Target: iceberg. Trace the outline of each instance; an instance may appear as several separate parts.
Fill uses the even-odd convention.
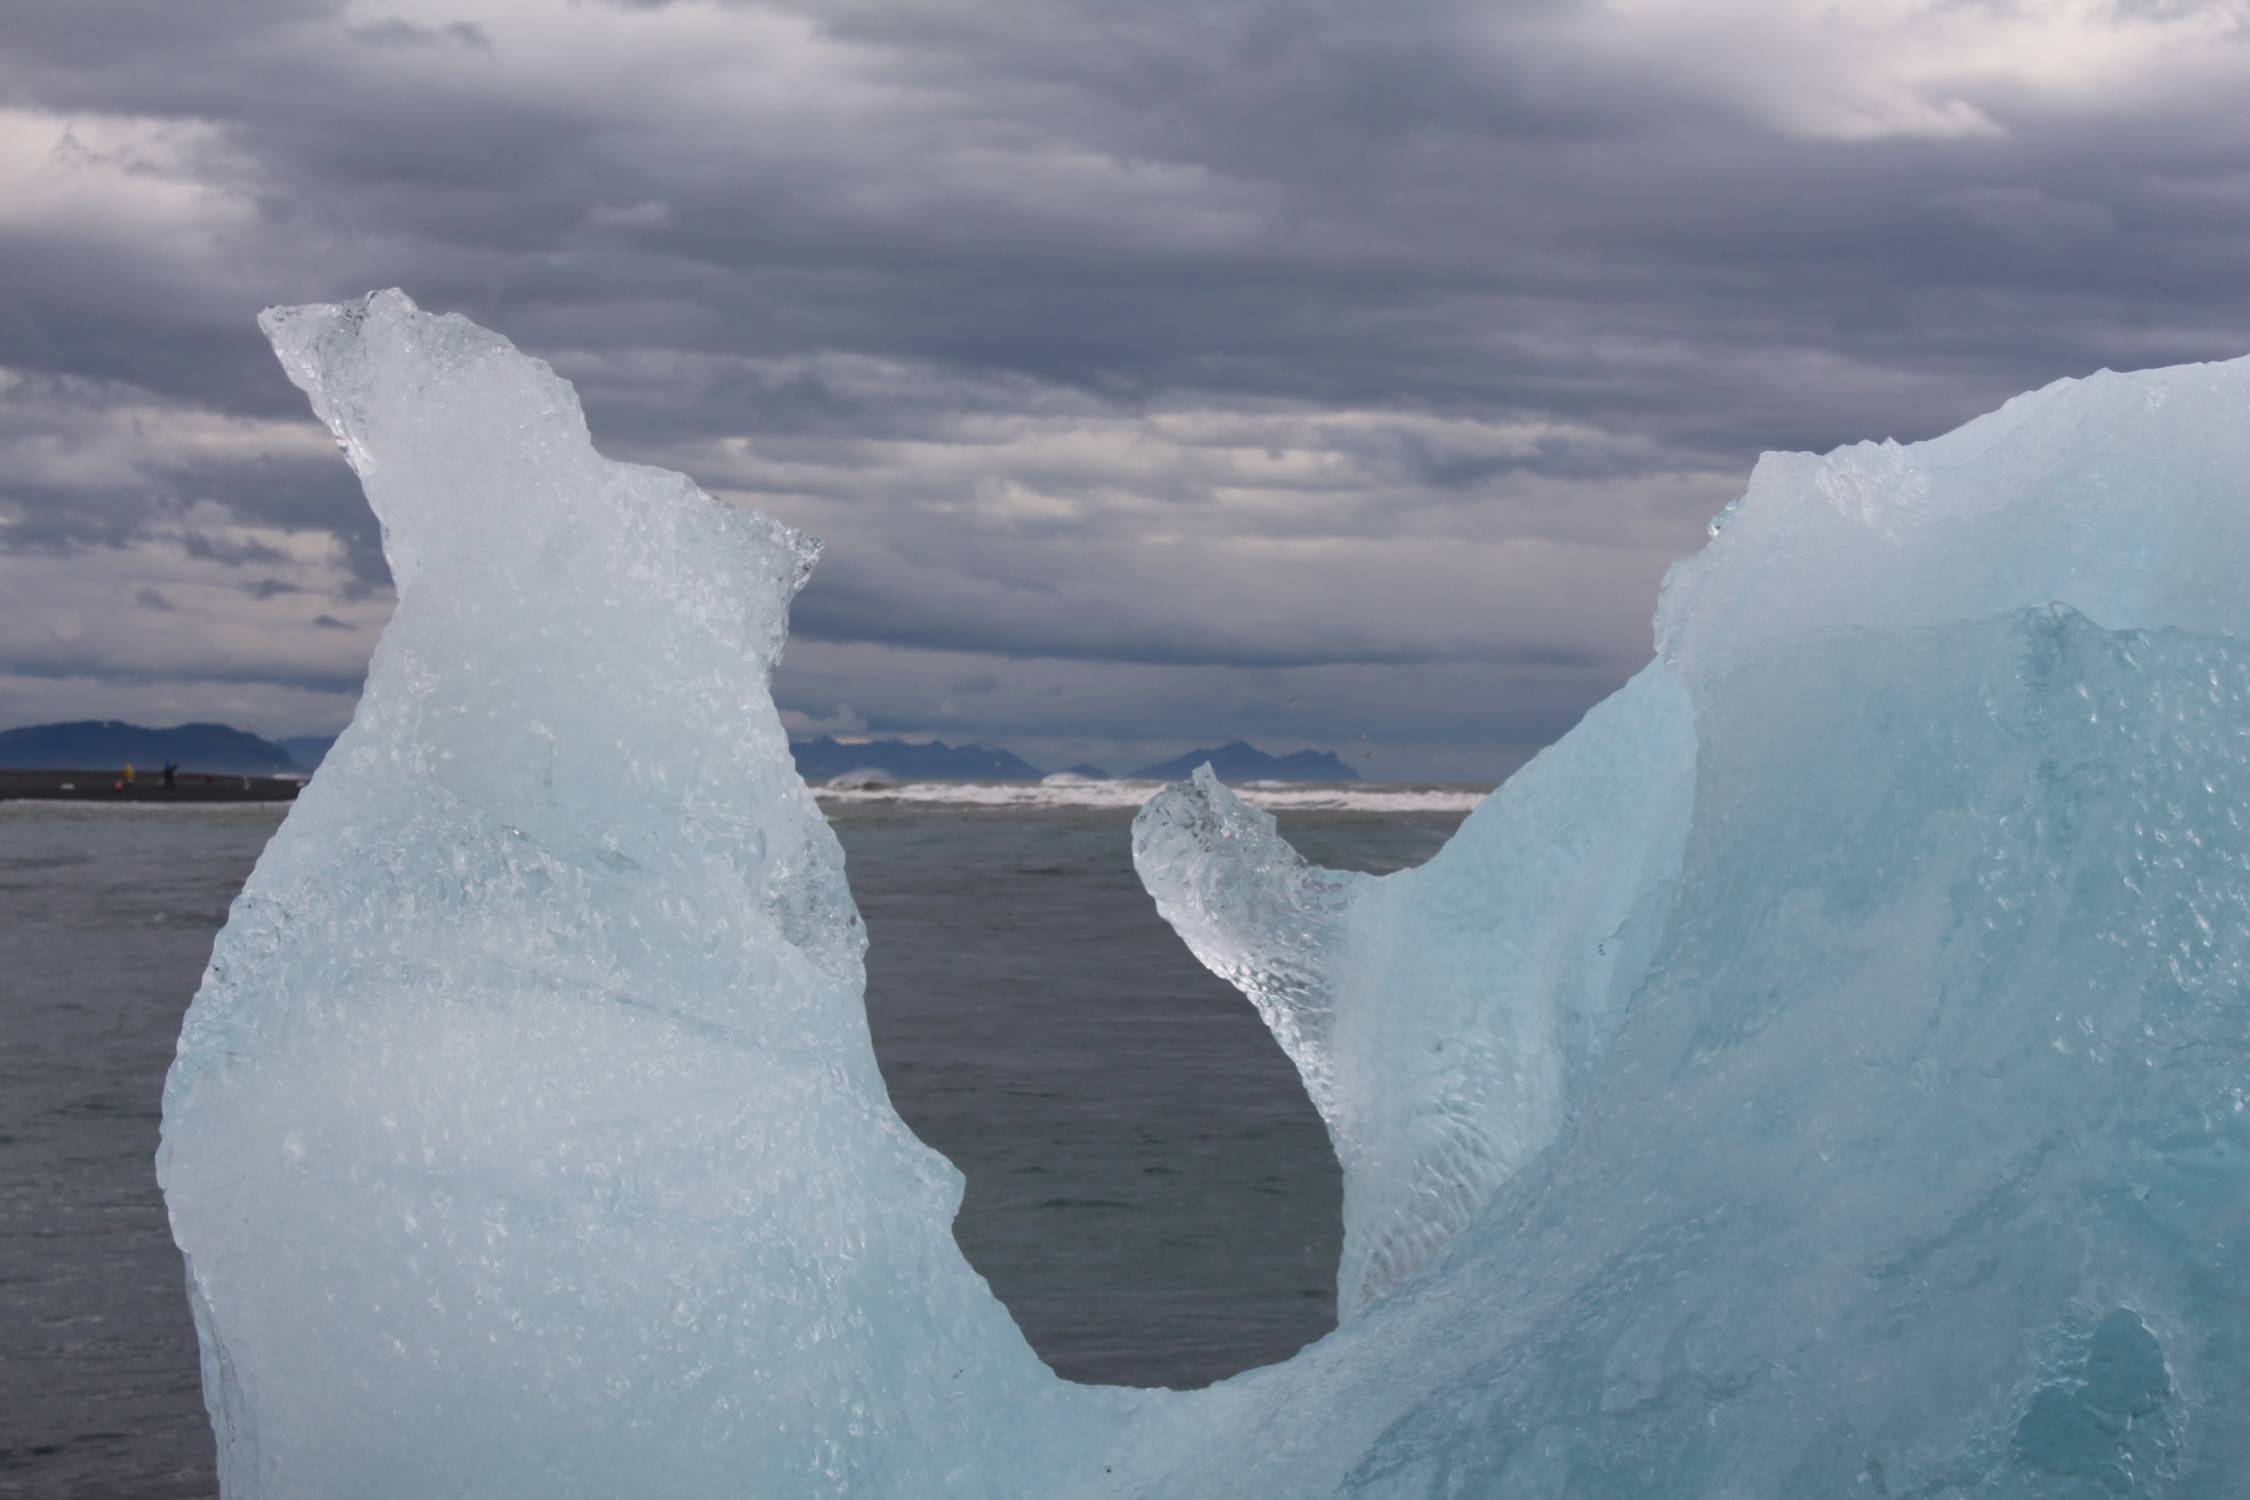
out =
[[[187,1275],[228,1500],[270,1496],[1999,1497],[2225,1496],[2250,1465],[2250,851],[2250,360],[2056,383],[1932,442],[1769,457],[1660,597],[1650,665],[1482,805],[1428,865],[1380,878],[1319,870],[1208,774],[1158,794],[1135,822],[1134,857],[1159,908],[1198,957],[1244,990],[1302,1073],[1347,1174],[1338,1330],[1288,1361],[1191,1393],[1074,1386],[1045,1369],[949,1235],[962,1181],[889,1108],[861,1009],[863,939],[836,844],[793,766],[767,683],[817,546],[674,475],[602,459],[567,383],[493,334],[391,294],[266,314],[264,329],[363,481],[400,589],[357,716],[268,848],[218,941],[166,1085],[159,1171]]]

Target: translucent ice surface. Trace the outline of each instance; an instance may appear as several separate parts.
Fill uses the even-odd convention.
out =
[[[793,768],[766,683],[816,547],[761,515],[715,502],[681,477],[600,458],[568,384],[494,335],[389,292],[360,305],[280,310],[263,321],[289,372],[336,434],[380,518],[400,594],[355,719],[264,854],[218,942],[166,1089],[161,1179],[189,1272],[228,1497],[949,1494],[941,1477],[997,1463],[1068,1465],[1072,1433],[1048,1408],[1078,1396],[1043,1369],[950,1240],[960,1179],[890,1111],[861,1008],[863,938],[832,835]],[[958,1420],[970,1391],[1020,1415],[997,1433]]]
[[[1679,867],[1695,759],[1688,699],[1671,675],[1653,666],[1589,715],[1581,729],[1520,772],[1425,867],[1383,878],[1310,867],[1278,838],[1273,817],[1241,802],[1205,771],[1153,799],[1135,822],[1135,861],[1160,910],[1205,965],[1245,990],[1296,1065],[1329,1129],[1344,1173],[1345,1236],[1338,1281],[1338,1315],[1346,1319],[1413,1269],[1475,1214],[1499,1183],[1554,1137],[1564,1118],[1567,1066],[1594,1056],[1654,931],[1656,897]]]
[[[1161,795],[1136,824],[1135,855],[1159,906],[1198,955],[1245,990],[1302,1071],[1346,1169],[1343,1327],[1290,1361],[1190,1394],[1073,1387],[1044,1369],[950,1240],[960,1181],[889,1109],[860,1009],[862,939],[834,842],[793,771],[766,685],[811,545],[670,475],[601,459],[566,383],[492,334],[388,295],[268,315],[266,329],[366,485],[401,587],[358,717],[272,843],[219,940],[167,1086],[160,1171],[189,1276],[228,1497],[277,1496],[1959,1497],[2231,1497],[2250,1468],[2250,727],[2250,361],[2057,384],[1931,443],[1771,457],[1659,604],[1656,661],[1484,804],[1429,865],[1380,879],[1319,871],[1209,777]]]

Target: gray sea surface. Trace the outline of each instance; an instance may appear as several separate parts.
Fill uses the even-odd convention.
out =
[[[1192,1386],[1283,1358],[1333,1326],[1341,1182],[1323,1130],[1292,1070],[1244,1000],[1196,964],[1157,916],[1129,865],[1129,809],[880,802],[829,804],[870,934],[868,1007],[879,1060],[900,1115],[968,1179],[955,1236],[1050,1365],[1074,1380]],[[67,803],[0,803],[0,1496],[204,1497],[213,1494],[212,1453],[181,1269],[153,1176],[161,1086],[181,1020],[228,907],[285,809],[273,806],[150,809]],[[1459,823],[1460,813],[1328,810],[1281,813],[1282,830],[1319,862],[1385,872],[1427,859]]]

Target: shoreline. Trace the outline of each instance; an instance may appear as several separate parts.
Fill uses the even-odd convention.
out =
[[[0,769],[0,801],[60,801],[149,806],[231,803],[268,803],[293,801],[306,782],[301,779],[181,771],[173,788],[164,786],[161,770],[139,772],[131,783],[123,783],[121,768],[91,770]]]
[[[1119,780],[1075,783],[932,781],[845,787],[814,784],[807,788],[825,808],[990,811],[1136,811],[1166,784],[1152,781]],[[124,786],[119,768],[102,770],[0,770],[0,802],[54,802],[146,808],[174,806],[292,802],[307,783],[306,779],[181,772],[176,787],[166,788],[159,773],[142,773]],[[1384,815],[1466,815],[1483,802],[1494,788],[1490,785],[1411,783],[1294,783],[1254,781],[1229,787],[1241,800],[1269,812]]]

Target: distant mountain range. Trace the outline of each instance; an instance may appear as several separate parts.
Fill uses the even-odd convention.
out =
[[[790,744],[799,774],[809,783],[822,782],[853,771],[876,770],[902,781],[951,780],[1039,780],[1044,772],[1010,752],[981,744],[949,745],[941,741],[916,743],[892,739],[844,742],[826,736]]]
[[[1276,757],[1238,739],[1217,748],[1198,749],[1131,773],[1133,779],[1174,781],[1186,778],[1206,762],[1223,781],[1277,780],[1292,781],[1359,781],[1357,771],[1333,753],[1307,750]]]
[[[340,736],[298,736],[281,738],[275,741],[296,763],[308,772],[317,769]]]
[[[278,744],[223,724],[193,723],[158,729],[117,721],[80,721],[34,725],[0,731],[0,769],[110,770],[132,763],[139,771],[158,772],[166,761],[176,761],[188,773],[270,776],[301,773],[306,769]]]
[[[170,759],[187,772],[267,776],[309,773],[320,765],[337,736],[294,736],[273,742],[223,724],[193,723],[158,729],[119,721],[80,721],[34,725],[0,731],[0,769],[111,770],[129,763],[153,773]],[[790,743],[799,774],[817,784],[854,771],[877,771],[903,782],[936,780],[1035,781],[1047,773],[1008,750],[982,744],[918,743],[894,739],[844,742],[826,736]],[[1357,773],[1334,753],[1307,751],[1277,757],[1239,740],[1220,747],[1196,750],[1132,773],[1134,779],[1179,780],[1207,761],[1225,780],[1358,780]],[[1069,774],[1097,780],[1110,778],[1103,767],[1082,763],[1065,768]]]

